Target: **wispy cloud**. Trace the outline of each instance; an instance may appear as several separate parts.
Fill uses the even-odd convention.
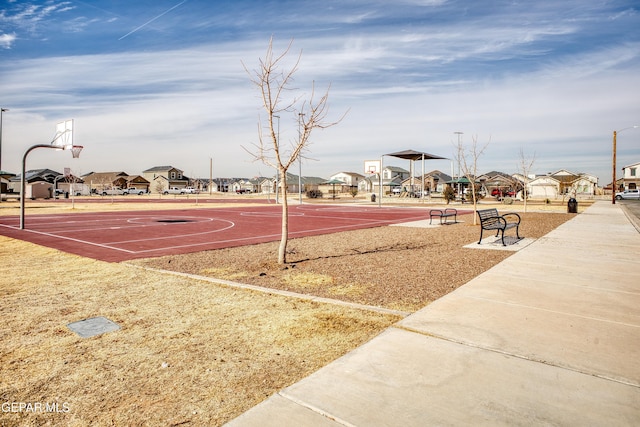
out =
[[[51,16],[57,13],[70,11],[75,8],[70,1],[63,1],[61,2],[47,2],[44,6],[35,2],[18,2],[12,3],[10,8],[4,9],[0,11],[0,23],[15,27],[21,31],[31,32],[37,32],[41,23],[45,21]]]
[[[189,174],[208,175],[208,157],[214,157],[215,175],[252,175],[265,166],[251,164],[241,147],[256,140],[261,103],[240,62],[252,69],[264,53],[269,36],[275,35],[276,50],[281,50],[294,38],[292,56],[303,51],[295,86],[308,94],[314,81],[320,91],[332,83],[329,104],[334,117],[351,110],[341,125],[313,135],[311,156],[317,160],[304,165],[308,174],[326,176],[338,170],[360,171],[363,161],[394,149],[415,148],[446,156],[453,154],[454,130],[492,142],[480,164],[481,170],[515,170],[519,149],[537,153],[536,173],[570,166],[605,177],[608,173],[610,130],[639,122],[637,100],[631,89],[640,85],[640,37],[633,30],[639,19],[625,0],[613,7],[604,3],[584,5],[582,0],[510,3],[494,8],[494,2],[469,2],[463,10],[457,2],[406,0],[389,7],[382,1],[327,2],[307,14],[309,3],[299,1],[286,10],[272,5],[259,7],[253,2],[230,2],[224,8],[195,0],[184,3],[165,1],[152,26],[163,24],[153,37],[127,37],[127,43],[115,43],[119,35],[140,27],[125,10],[106,11],[113,3],[73,3],[83,10],[66,11],[67,28],[82,31],[82,38],[71,32],[58,47],[76,43],[78,52],[16,57],[10,63],[0,60],[0,90],[12,113],[5,118],[3,168],[9,168],[26,145],[49,136],[51,123],[71,117],[76,119],[77,136],[86,148],[77,164],[86,171],[116,168],[135,172],[152,165],[173,162]],[[54,12],[24,7],[18,23],[36,23],[39,30],[53,24],[30,17]],[[281,123],[282,140],[294,138],[298,127],[294,117],[283,117]],[[620,164],[640,154],[639,144],[620,143]],[[9,49],[22,34],[16,29],[0,38],[0,46]],[[47,167],[68,163],[68,159],[46,159]],[[616,16],[617,31],[607,29],[610,17]],[[432,165],[447,171],[449,163]],[[64,11],[65,3],[59,1],[57,11]],[[179,13],[166,14],[180,5]]]
[[[0,47],[6,49],[10,49],[12,45],[15,41],[16,40],[16,36],[15,32],[10,34],[0,34]]]

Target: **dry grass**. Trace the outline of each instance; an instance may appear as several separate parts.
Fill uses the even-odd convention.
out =
[[[243,412],[275,392],[311,373],[366,341],[394,322],[398,318],[343,307],[230,288],[205,282],[77,257],[27,243],[0,237],[0,261],[4,267],[0,289],[2,325],[0,329],[0,402],[59,403],[59,409],[68,404],[68,413],[0,413],[0,426],[66,425],[79,426],[114,425],[219,425]],[[79,338],[66,327],[67,323],[95,316],[104,316],[121,325],[122,330],[87,339]]]
[[[363,343],[396,321],[397,317],[345,307],[236,288],[172,274],[83,258],[0,236],[0,262],[2,266],[0,348],[0,402],[58,403],[65,413],[0,413],[0,426],[68,425],[73,426],[117,425],[221,425],[282,388],[297,381]],[[286,270],[274,264],[276,243],[143,260],[135,263],[275,288],[409,311],[420,308],[509,256],[507,252],[462,249],[462,245],[478,239],[478,228],[466,223],[432,229],[386,227],[292,240],[289,247],[290,264]],[[79,338],[66,327],[69,322],[102,315],[120,324],[122,330],[86,339]],[[564,214],[526,213],[522,233],[530,238],[541,236],[573,216]],[[46,205],[41,209],[51,212],[58,205]],[[88,203],[84,209],[96,209],[98,204]],[[130,209],[129,202],[119,209]]]

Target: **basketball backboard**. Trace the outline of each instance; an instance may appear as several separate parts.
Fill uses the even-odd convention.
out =
[[[380,173],[381,165],[381,164],[380,160],[365,160],[364,165],[364,173],[367,174],[371,174]]]
[[[73,145],[73,119],[69,119],[59,123],[56,126],[56,132],[54,137],[51,143],[52,146],[56,146],[62,149],[70,149]]]

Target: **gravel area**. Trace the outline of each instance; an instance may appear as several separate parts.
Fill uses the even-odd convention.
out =
[[[132,263],[149,267],[212,277],[271,288],[296,292],[409,312],[415,311],[450,292],[514,253],[506,251],[470,249],[462,247],[478,240],[480,232],[479,224],[474,227],[472,215],[461,215],[460,223],[430,228],[396,227],[388,226],[289,240],[286,266],[276,264],[278,242],[133,261]],[[529,212],[521,214],[520,236],[538,239],[575,215],[565,213]]]

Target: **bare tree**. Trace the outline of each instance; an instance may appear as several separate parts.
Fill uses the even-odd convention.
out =
[[[477,172],[478,160],[479,158],[490,143],[490,139],[481,147],[478,146],[478,140],[475,134],[472,138],[472,145],[468,148],[464,147],[461,141],[458,141],[457,146],[457,160],[459,161],[462,172],[469,182],[471,186],[471,189],[474,211],[477,211],[477,194],[475,181],[477,176]],[[473,224],[477,225],[477,219],[475,215],[473,217]]]
[[[524,212],[527,212],[527,202],[528,196],[527,192],[529,179],[529,175],[535,161],[536,156],[535,151],[531,157],[526,157],[522,148],[520,148],[519,159],[519,172],[521,172],[523,176],[524,182],[523,194],[524,206]]]
[[[334,122],[327,121],[329,86],[320,98],[316,99],[315,84],[312,84],[311,93],[308,99],[303,99],[297,96],[289,97],[289,93],[295,90],[292,86],[294,75],[298,68],[302,53],[298,54],[296,61],[289,69],[283,69],[283,63],[291,48],[292,40],[281,55],[273,55],[273,38],[271,38],[264,58],[259,58],[259,68],[251,71],[243,64],[253,83],[259,90],[263,107],[266,113],[266,126],[259,122],[258,127],[259,141],[252,150],[245,149],[254,159],[275,168],[279,177],[280,188],[275,191],[280,191],[282,202],[282,231],[277,260],[280,265],[286,263],[286,251],[288,238],[287,170],[308,151],[310,135],[314,129],[324,129],[338,124],[344,116]],[[296,140],[292,140],[289,144],[281,144],[279,137],[280,115],[290,115],[299,129]],[[276,128],[274,119],[278,120]]]

